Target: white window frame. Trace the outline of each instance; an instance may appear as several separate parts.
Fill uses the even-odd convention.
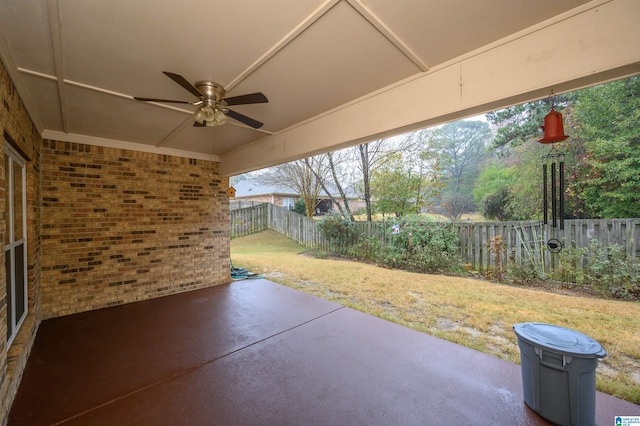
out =
[[[9,235],[5,237],[10,243],[5,245],[4,250],[5,256],[9,255],[12,267],[9,275],[8,271],[5,271],[6,281],[6,285],[11,287],[11,300],[7,300],[7,304],[11,304],[11,322],[13,329],[7,329],[7,347],[9,347],[17,335],[28,313],[28,288],[27,231],[26,184],[26,160],[5,140],[4,154],[10,159],[4,166],[7,168],[6,175],[10,177],[10,182],[5,182],[7,194],[6,198],[10,201],[5,207],[5,221],[9,221],[10,226],[6,226],[9,230]],[[23,277],[24,281],[22,290],[24,291],[24,311],[21,318],[15,318],[16,314],[15,248],[22,245],[23,255]],[[22,200],[22,231],[23,235],[16,239],[14,221],[14,175],[14,169],[16,165],[21,168],[21,184]]]
[[[294,197],[283,197],[282,201],[283,207],[284,208],[288,208],[286,209],[292,210],[295,208],[296,198]]]

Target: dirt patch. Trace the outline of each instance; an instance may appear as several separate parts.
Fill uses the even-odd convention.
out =
[[[273,279],[283,278],[287,276],[287,275],[281,272],[275,271],[271,271],[273,272],[268,272],[264,274],[266,278],[275,278]]]
[[[636,359],[628,356],[621,356],[620,358],[625,370],[630,372],[629,375],[630,377],[635,383],[640,384],[640,359]]]
[[[436,325],[438,329],[445,331],[449,331],[454,330],[460,328],[460,324],[456,322],[454,322],[447,318],[437,318],[436,321]]]
[[[626,376],[637,385],[640,385],[640,360],[636,360],[626,356],[620,355],[616,358],[623,365],[617,368],[610,365],[607,358],[600,360],[597,369],[597,374],[612,379],[617,379],[621,374],[628,375]]]
[[[473,337],[473,338],[477,338],[483,335],[484,333],[472,327],[471,327],[466,326],[461,328]]]

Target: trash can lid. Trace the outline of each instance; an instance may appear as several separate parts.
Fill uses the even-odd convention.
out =
[[[530,323],[515,324],[513,328],[518,337],[535,346],[543,347],[564,355],[579,357],[604,357],[606,352],[597,341],[579,332],[566,328],[554,325],[542,323]]]

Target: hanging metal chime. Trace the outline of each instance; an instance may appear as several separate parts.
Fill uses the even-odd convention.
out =
[[[543,172],[543,219],[545,225],[549,223],[549,200],[551,209],[551,221],[554,228],[559,225],[560,229],[564,229],[564,210],[565,206],[564,197],[564,153],[553,153],[543,157],[542,174]]]

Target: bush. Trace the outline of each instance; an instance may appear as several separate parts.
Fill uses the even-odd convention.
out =
[[[597,240],[592,240],[589,246],[581,249],[569,248],[560,253],[559,267],[552,272],[552,278],[564,282],[589,286],[603,295],[608,297],[629,298],[635,298],[640,297],[640,261],[634,258],[629,257],[622,246],[615,244],[602,248]]]
[[[343,218],[340,214],[335,214],[333,215],[325,216],[317,225],[322,234],[329,242],[331,252],[337,255],[344,256],[349,252],[351,247],[355,245],[358,241],[359,237],[352,222]]]
[[[387,231],[390,235],[388,243],[380,249],[377,261],[391,267],[420,272],[440,272],[458,270],[461,261],[458,252],[458,236],[454,228],[450,224],[436,223],[416,215],[401,217],[396,223],[400,228],[400,232],[396,234],[391,234],[391,226]]]
[[[540,269],[540,265],[535,264],[530,258],[523,258],[520,262],[510,261],[507,267],[507,275],[512,278],[515,278],[524,282],[533,282],[539,280],[543,280],[547,279],[544,271]]]
[[[352,213],[355,215],[366,215],[367,212],[366,207],[362,207],[360,208],[359,208]]]
[[[349,221],[338,215],[331,215],[324,218],[318,223],[318,227],[323,235],[329,240],[331,252],[337,255],[353,257],[360,260],[373,262],[393,268],[402,269],[418,272],[451,272],[459,269],[461,261],[458,252],[458,237],[455,228],[448,224],[434,222],[417,215],[413,215],[399,218],[395,224],[399,226],[400,232],[396,234],[392,234],[392,225],[385,230],[386,234],[386,243],[382,244],[380,236],[374,236],[370,238],[362,238],[358,235],[353,222]]]
[[[464,195],[457,193],[446,195],[444,198],[441,205],[442,209],[442,214],[448,219],[452,221],[458,221],[464,213],[468,212],[475,208],[475,205],[473,199],[470,195]]]
[[[380,236],[375,236],[368,238],[359,238],[357,243],[351,246],[347,251],[347,255],[356,259],[378,263],[383,263],[378,261],[379,255],[383,247]]]
[[[510,192],[508,188],[505,187],[500,189],[495,193],[486,197],[482,205],[482,215],[489,220],[499,220],[497,221],[516,220],[510,208],[510,204],[512,201],[513,196]]]
[[[306,216],[306,206],[303,200],[301,199],[297,199],[294,206],[293,211],[301,215]]]

